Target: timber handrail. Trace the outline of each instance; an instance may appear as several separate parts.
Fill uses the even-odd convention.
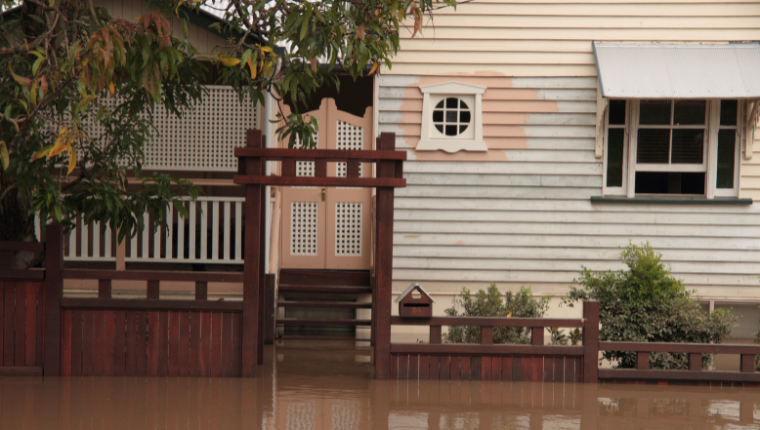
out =
[[[236,157],[246,158],[255,157],[266,159],[268,161],[279,161],[291,159],[295,159],[299,161],[309,161],[322,160],[332,162],[344,162],[348,160],[353,160],[363,162],[392,161],[402,161],[407,159],[407,152],[399,151],[377,150],[339,150],[317,149],[293,149],[271,148],[260,148],[242,147],[235,149],[234,153]]]
[[[452,326],[507,327],[583,327],[583,319],[561,319],[539,318],[474,317],[443,317],[421,318],[406,318],[395,316],[391,318],[392,325]]]
[[[63,279],[96,279],[161,281],[194,282],[219,282],[228,283],[232,282],[239,283],[243,283],[243,273],[239,272],[201,272],[179,271],[131,271],[73,269],[63,269]]]
[[[600,344],[600,351],[649,352],[693,353],[710,354],[751,354],[760,355],[760,345],[722,344],[675,343],[661,342],[628,342],[602,341]]]

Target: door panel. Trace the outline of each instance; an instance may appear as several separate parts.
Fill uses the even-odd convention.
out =
[[[283,187],[281,250],[280,260],[282,268],[364,269],[370,268],[371,188],[325,187]],[[317,119],[319,126],[318,147],[322,149],[355,150],[372,148],[372,109],[368,108],[363,118],[338,111],[333,99],[324,99],[319,110],[306,113]],[[346,176],[346,163],[327,163],[327,176]],[[296,171],[297,176],[314,176],[313,162],[297,162]],[[371,164],[361,163],[359,176],[372,177]],[[287,147],[287,142],[281,142],[281,147]]]

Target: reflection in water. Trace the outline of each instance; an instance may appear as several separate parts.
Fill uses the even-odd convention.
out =
[[[258,379],[146,378],[0,378],[0,429],[125,429],[195,430],[278,429],[294,430],[483,429],[567,430],[584,429],[760,429],[760,389],[642,385],[600,385],[463,381],[372,381],[367,349],[357,349],[341,344],[301,343],[268,349],[266,363]]]

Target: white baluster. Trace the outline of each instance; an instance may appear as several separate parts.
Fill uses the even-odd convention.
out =
[[[230,259],[231,238],[230,233],[231,213],[230,202],[225,200],[224,205],[224,218],[223,222],[224,234],[224,248],[223,257],[225,261],[229,261]]]
[[[184,259],[184,246],[185,230],[184,226],[185,224],[185,220],[178,211],[177,218],[177,224],[178,228],[177,233],[178,237],[177,250],[177,259],[182,260]],[[180,202],[180,204],[184,205],[184,202]]]
[[[155,215],[153,221],[155,230],[153,234],[154,236],[154,254],[153,259],[157,261],[161,260],[161,227],[160,222]]]
[[[138,236],[136,235],[131,238],[131,242],[130,251],[127,257],[136,259],[137,257],[138,259]],[[130,234],[129,230],[126,234]]]
[[[192,261],[196,259],[196,242],[195,244],[196,236],[196,203],[192,200],[189,204],[189,229],[190,227],[189,236],[189,257]]]
[[[238,201],[239,202],[235,202],[235,230],[236,234],[235,245],[235,260],[242,260],[242,243],[243,239],[242,232],[242,209],[243,203]]]
[[[85,258],[89,256],[89,249],[88,251],[89,245],[89,224],[85,224],[84,217],[82,217],[81,240],[81,257]]]
[[[41,223],[40,219],[39,212],[35,212],[34,224],[35,228],[35,236],[39,242],[40,240],[41,242]]]
[[[212,201],[213,211],[212,234],[212,260],[219,260],[219,219],[219,201]]]
[[[208,258],[207,246],[208,242],[207,220],[208,208],[208,202],[204,200],[201,203],[200,230],[201,234],[201,241],[200,260],[206,261]]]
[[[71,258],[75,258],[76,256],[76,240],[77,230],[76,223],[69,233],[69,253],[68,257]]]

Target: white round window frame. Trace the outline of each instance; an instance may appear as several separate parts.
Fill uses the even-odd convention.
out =
[[[482,95],[486,88],[478,86],[454,82],[450,82],[420,87],[423,97],[423,110],[422,114],[423,122],[421,129],[421,138],[416,148],[419,151],[431,151],[442,150],[449,153],[454,153],[460,151],[471,151],[480,152],[487,151],[488,148],[483,139],[482,114]],[[435,128],[433,121],[433,112],[437,103],[449,97],[454,97],[464,100],[471,112],[470,125],[460,136],[446,136]]]

